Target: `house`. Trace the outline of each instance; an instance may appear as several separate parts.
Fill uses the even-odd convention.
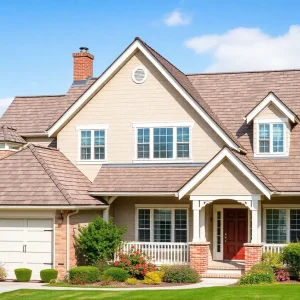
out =
[[[263,251],[270,250],[280,252],[285,243],[298,240],[300,235],[300,128],[298,116],[300,112],[300,70],[200,74],[185,74],[143,41],[137,37],[98,78],[93,77],[93,56],[83,47],[73,55],[74,63],[73,83],[65,95],[16,97],[0,120],[0,251],[0,261],[4,262],[9,274],[9,278],[13,278],[13,270],[18,267],[30,267],[33,271],[33,279],[39,279],[39,270],[49,267],[56,268],[62,278],[76,261],[73,239],[79,225],[86,224],[98,215],[108,220],[112,216],[117,225],[129,225],[124,248],[134,246],[144,251],[157,263],[188,263],[204,276],[213,276],[218,273],[235,276],[235,271],[248,270],[259,261]]]

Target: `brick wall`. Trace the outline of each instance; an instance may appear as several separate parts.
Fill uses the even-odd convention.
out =
[[[261,244],[256,244],[246,243],[245,245],[244,243],[245,249],[245,272],[247,272],[251,269],[253,265],[261,262],[262,253],[262,249],[263,245]]]
[[[91,54],[87,52],[80,52],[78,53],[73,53],[74,62],[73,79],[74,81],[78,81],[85,80],[88,78],[93,76],[93,62],[94,56]]]
[[[206,243],[190,243],[190,264],[191,268],[193,268],[197,271],[199,275],[203,275],[207,272],[209,257],[209,247],[210,243],[208,242],[204,242]]]

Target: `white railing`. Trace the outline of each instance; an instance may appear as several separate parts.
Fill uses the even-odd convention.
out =
[[[287,245],[285,244],[265,244],[263,247],[263,252],[281,253],[283,252],[283,248]]]
[[[177,243],[145,242],[124,242],[120,250],[121,253],[129,253],[133,248],[144,253],[149,259],[153,263],[158,265],[169,264],[189,264],[189,247],[188,243]],[[117,253],[115,256],[115,260],[119,259],[118,258]]]

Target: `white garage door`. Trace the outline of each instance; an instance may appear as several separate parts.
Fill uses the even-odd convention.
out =
[[[0,262],[2,262],[8,273],[8,279],[15,279],[14,269],[19,268],[28,268],[32,270],[32,280],[40,280],[40,270],[48,268],[52,268],[52,251],[53,229],[53,221],[50,219],[0,219]]]

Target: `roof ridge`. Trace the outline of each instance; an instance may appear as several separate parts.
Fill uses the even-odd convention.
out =
[[[43,157],[39,154],[35,148],[43,148],[30,143],[29,145],[28,143],[27,149],[28,147],[41,165],[47,174],[53,182],[57,187],[64,197],[69,204],[73,204],[73,199],[63,186],[56,177],[56,176],[52,170],[51,170],[46,162]]]

